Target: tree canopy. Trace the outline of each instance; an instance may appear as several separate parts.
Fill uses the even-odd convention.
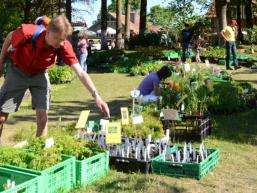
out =
[[[134,11],[139,10],[140,6],[140,0],[130,0],[131,10]],[[110,5],[108,7],[108,11],[112,12],[116,12],[116,0],[112,0]],[[125,14],[125,0],[121,0],[122,10],[122,14]]]
[[[169,8],[165,8],[160,6],[161,5],[155,5],[157,6],[153,6],[150,10],[150,12],[148,16],[149,17],[149,21],[156,25],[159,25],[164,27],[165,26],[169,27],[172,22],[173,16],[170,11]]]

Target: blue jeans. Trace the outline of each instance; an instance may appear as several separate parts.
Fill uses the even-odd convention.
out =
[[[81,53],[80,56],[79,61],[81,66],[84,71],[87,71],[87,63],[86,62],[88,53]]]
[[[231,52],[233,56],[233,61],[236,68],[238,66],[238,62],[236,52],[237,51],[236,46],[236,42],[234,41],[230,41],[232,42],[226,42],[226,67],[227,69],[230,68],[230,64],[229,64],[231,57]]]
[[[182,58],[181,59],[183,63],[186,61],[186,57],[189,58],[191,58],[190,53],[190,43],[188,42],[183,42],[182,45]]]

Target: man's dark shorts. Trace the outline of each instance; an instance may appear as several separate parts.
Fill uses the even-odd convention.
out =
[[[50,97],[50,93],[51,87],[47,71],[41,72],[34,75],[27,74],[19,68],[13,63],[8,63],[6,75],[6,78],[1,88],[0,93],[0,111],[4,113],[9,113],[17,111],[20,105],[24,95],[27,89],[29,89],[32,97],[32,104],[33,108],[38,109],[49,109]]]

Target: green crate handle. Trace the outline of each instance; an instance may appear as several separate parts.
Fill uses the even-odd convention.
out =
[[[115,161],[119,163],[129,164],[130,162],[130,160],[122,159],[116,159]]]
[[[209,162],[210,161],[214,158],[213,157],[209,157],[207,161]]]
[[[170,164],[169,167],[174,168],[183,168],[183,165],[181,164]]]
[[[64,166],[63,166],[59,168],[58,168],[52,172],[55,174],[63,170],[64,170]]]
[[[99,158],[96,159],[91,161],[90,163],[92,164],[97,162],[101,159]]]

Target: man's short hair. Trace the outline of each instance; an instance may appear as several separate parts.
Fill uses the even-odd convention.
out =
[[[65,33],[67,36],[71,34],[72,32],[72,27],[69,21],[65,16],[61,15],[58,16],[52,19],[51,20],[48,26],[47,25],[47,30],[58,33]]]

